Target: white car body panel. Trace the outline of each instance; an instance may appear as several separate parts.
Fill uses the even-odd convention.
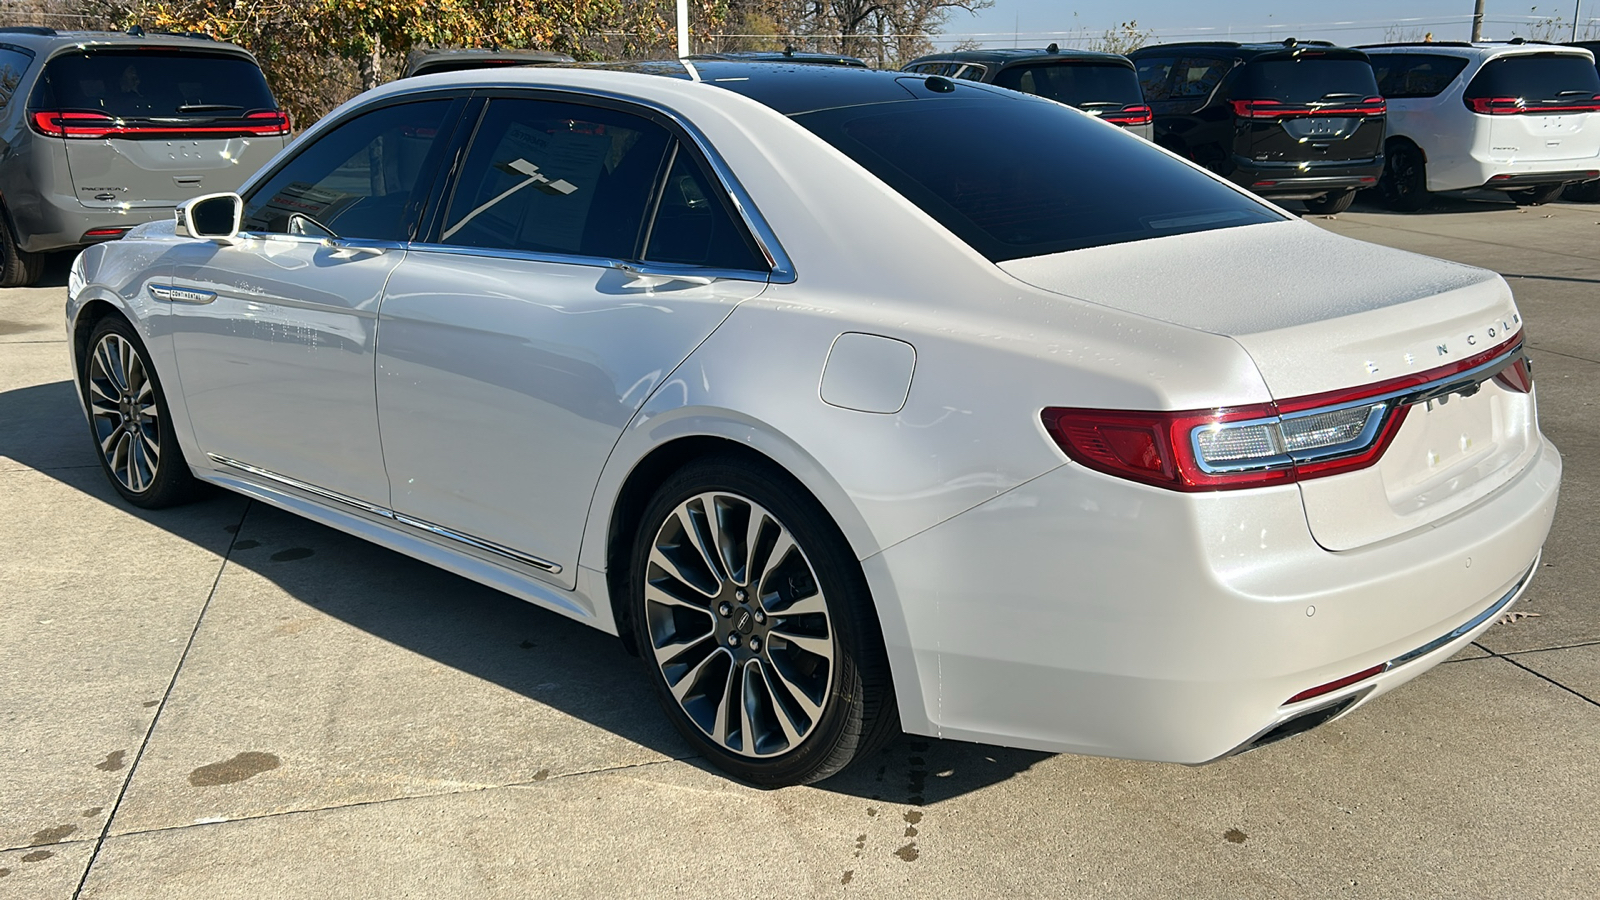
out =
[[[1577,113],[1557,115],[1480,115],[1468,109],[1463,99],[1470,80],[1490,61],[1510,56],[1556,53],[1583,56],[1592,62],[1594,55],[1582,48],[1534,44],[1519,45],[1433,46],[1420,44],[1402,47],[1373,47],[1364,49],[1373,58],[1388,53],[1423,53],[1469,59],[1467,66],[1440,95],[1422,98],[1394,98],[1388,100],[1388,138],[1406,138],[1422,149],[1425,157],[1428,191],[1464,190],[1482,187],[1494,176],[1594,170],[1600,166],[1600,113]]]
[[[1298,712],[1345,697],[1373,697],[1434,664],[1487,624],[1483,622],[1381,676],[1316,701],[1284,706],[1295,692],[1428,645],[1499,602],[1513,603],[1548,529],[1557,494],[1561,458],[1539,434],[1527,396],[1522,449],[1480,481],[1486,490],[1400,531],[1336,554],[1308,527],[1303,485],[1185,495],[1114,478],[1069,462],[1039,420],[1046,406],[1175,411],[1250,404],[1380,381],[1425,352],[1519,320],[1503,281],[1490,273],[1346,241],[1299,222],[1228,229],[994,265],[838,151],[768,107],[708,84],[608,71],[543,69],[453,73],[387,85],[351,103],[444,86],[539,86],[640,99],[690,122],[734,174],[793,266],[793,279],[644,288],[623,302],[586,302],[547,283],[602,284],[615,270],[479,258],[470,277],[428,249],[378,253],[394,269],[382,304],[350,286],[337,327],[321,319],[335,303],[282,303],[245,346],[284,380],[251,380],[264,409],[315,408],[301,429],[366,428],[367,411],[396,442],[386,495],[355,479],[342,492],[385,509],[368,511],[209,459],[219,404],[172,418],[196,475],[427,561],[616,634],[609,589],[614,513],[630,474],[654,453],[689,438],[740,444],[785,468],[824,506],[864,566],[885,638],[902,722],[907,731],[1019,746],[1188,762],[1212,760]],[[152,302],[146,286],[173,277],[169,259],[214,245],[176,237],[165,222],[85,252],[67,312],[70,329],[90,303],[109,303],[137,324],[170,391],[204,398],[223,355],[200,369],[170,350],[175,305]],[[307,400],[315,369],[288,378],[285,352],[307,353],[312,337],[345,368],[369,364],[377,378],[365,410],[337,421],[338,403]],[[846,381],[859,403],[827,403],[824,375],[830,352],[849,333],[909,346],[915,363],[860,367]],[[525,368],[536,336],[571,380],[546,395],[496,383],[492,371]],[[558,574],[397,521],[406,513],[560,564]],[[505,446],[463,448],[427,429],[440,419],[460,433],[493,428]],[[198,269],[190,274],[244,309],[247,286]],[[522,468],[544,477],[491,496],[537,442]],[[1305,291],[1260,263],[1286,259]],[[312,141],[340,117],[336,111],[296,142]],[[351,462],[381,473],[391,439],[375,459]],[[1362,512],[1327,514],[1334,527]]]

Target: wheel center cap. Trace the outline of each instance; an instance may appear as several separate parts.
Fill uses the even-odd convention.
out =
[[[733,623],[736,630],[741,634],[746,635],[750,634],[753,629],[754,623],[754,618],[750,610],[741,608],[736,615]]]

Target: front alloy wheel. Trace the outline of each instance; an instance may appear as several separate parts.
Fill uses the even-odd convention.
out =
[[[742,779],[765,785],[804,784],[830,776],[898,731],[882,638],[860,566],[820,505],[779,470],[738,458],[693,463],[668,479],[647,508],[638,535],[631,581],[633,634],[667,712],[681,733],[714,763]]]
[[[193,497],[197,485],[172,435],[170,418],[159,380],[136,333],[126,321],[112,314],[101,320],[91,332],[87,353],[81,363],[83,397],[89,414],[89,422],[102,467],[120,495],[141,508],[159,508],[184,502]]]

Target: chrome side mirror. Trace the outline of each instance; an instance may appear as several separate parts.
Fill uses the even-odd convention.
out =
[[[190,199],[178,205],[175,212],[176,220],[175,229],[177,236],[213,240],[220,244],[233,244],[241,226],[243,206],[242,197],[232,192],[204,195]]]

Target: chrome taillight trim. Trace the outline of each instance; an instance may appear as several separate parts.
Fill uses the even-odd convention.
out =
[[[1388,416],[1399,407],[1434,401],[1447,402],[1452,395],[1470,396],[1506,368],[1525,356],[1524,342],[1518,341],[1514,346],[1483,364],[1424,384],[1335,404],[1291,412],[1280,415],[1198,427],[1192,430],[1189,437],[1193,456],[1198,467],[1207,474],[1230,474],[1287,468],[1300,463],[1311,463],[1355,454],[1367,449],[1378,437]],[[1233,462],[1211,463],[1206,460],[1200,444],[1200,434],[1227,429],[1269,426],[1277,429],[1285,422],[1357,408],[1365,406],[1371,408],[1361,434],[1351,440],[1310,450],[1294,451]]]

